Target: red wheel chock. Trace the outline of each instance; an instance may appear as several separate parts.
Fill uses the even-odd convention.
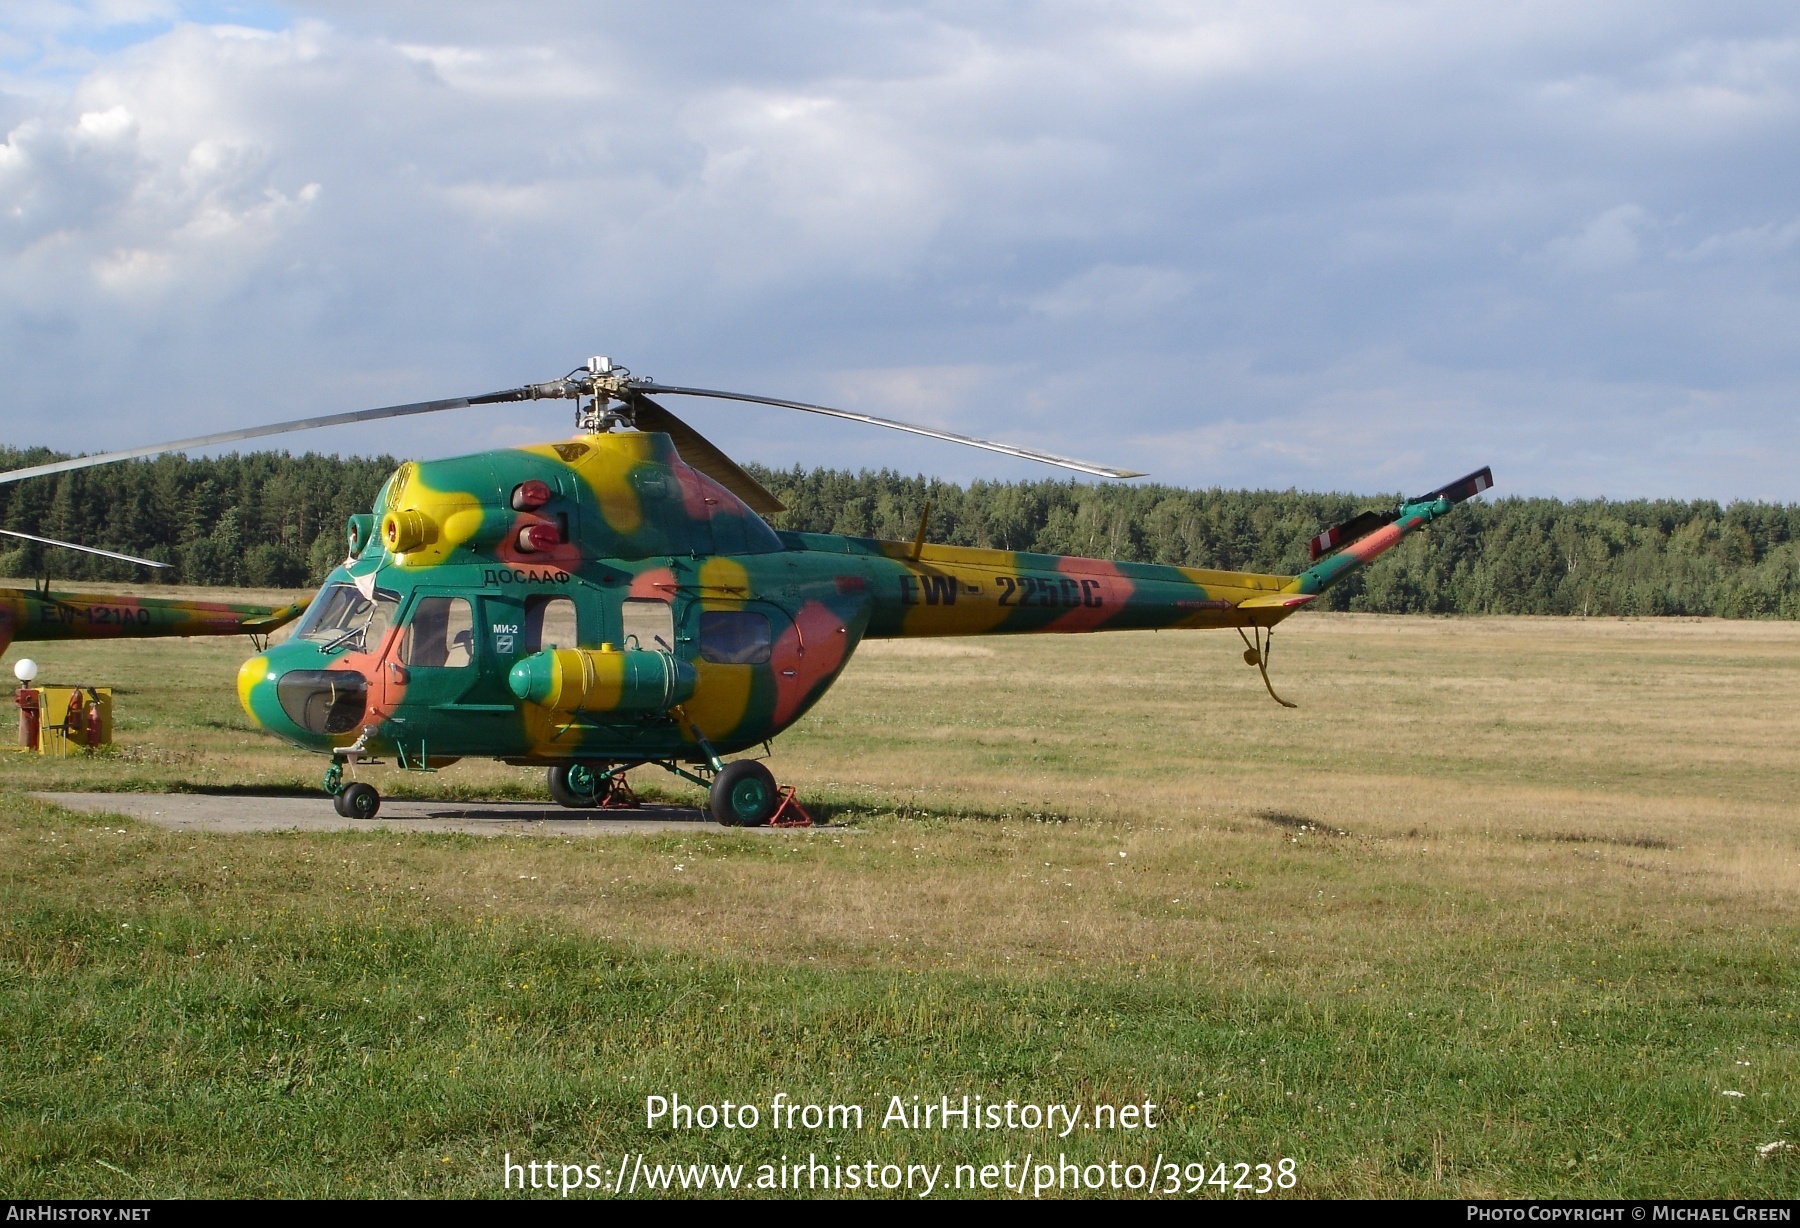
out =
[[[803,828],[815,826],[814,821],[810,815],[797,800],[794,786],[783,786],[778,790],[781,800],[768,825],[772,827],[789,828]]]
[[[639,808],[642,804],[622,773],[610,778],[606,792],[598,804],[598,808],[607,809]]]

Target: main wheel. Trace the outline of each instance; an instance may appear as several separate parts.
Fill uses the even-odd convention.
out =
[[[600,773],[591,765],[576,763],[550,767],[548,775],[548,786],[551,796],[559,805],[569,808],[593,808],[601,803]]]
[[[381,799],[376,789],[366,783],[356,782],[344,787],[335,800],[339,813],[347,817],[362,820],[372,819],[378,814]]]
[[[341,817],[348,818],[352,817],[350,813],[345,807],[345,791],[341,789],[330,797],[334,808]]]
[[[714,779],[709,792],[709,814],[723,826],[759,827],[767,824],[777,808],[779,800],[775,781],[770,772],[760,762],[753,760],[741,760],[727,764]]]

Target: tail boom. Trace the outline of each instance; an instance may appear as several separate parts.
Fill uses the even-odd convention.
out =
[[[46,592],[0,586],[0,650],[14,641],[32,641],[266,634],[303,613],[302,603],[283,607],[177,598],[155,598],[127,594]]]
[[[1273,625],[1297,606],[1282,590],[1294,577],[1123,562],[1083,557],[788,533],[789,546],[847,555],[836,583],[839,593],[855,589],[870,604],[867,638],[900,638]],[[1259,597],[1263,604],[1244,604]]]

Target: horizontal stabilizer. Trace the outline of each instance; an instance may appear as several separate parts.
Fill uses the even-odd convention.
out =
[[[1298,607],[1310,603],[1316,599],[1317,594],[1309,594],[1282,592],[1249,598],[1239,603],[1236,609],[1281,609]]]
[[[1493,483],[1491,467],[1485,467],[1411,501],[1417,503],[1443,498],[1455,505],[1492,487]]]
[[[244,619],[241,625],[243,630],[249,633],[266,634],[283,626],[305,612],[308,602],[302,601],[278,608],[264,615]]]
[[[1312,539],[1310,546],[1312,559],[1316,560],[1342,545],[1355,540],[1394,521],[1397,517],[1397,512],[1365,511],[1352,519],[1329,529]]]

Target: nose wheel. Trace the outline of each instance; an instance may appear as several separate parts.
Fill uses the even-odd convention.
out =
[[[333,796],[334,807],[339,815],[346,818],[362,820],[373,819],[378,813],[381,801],[379,793],[373,786],[360,782],[352,782]]]

